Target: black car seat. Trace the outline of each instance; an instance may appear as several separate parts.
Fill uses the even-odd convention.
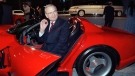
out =
[[[70,49],[72,45],[73,47],[73,45],[80,36],[82,33],[81,27],[80,26],[80,22],[76,20],[73,22],[71,19],[70,21],[71,23],[69,24],[71,24],[69,28],[70,28],[70,33],[68,41],[68,46]]]
[[[71,53],[71,50],[74,45],[79,38],[83,32],[80,26],[80,22],[76,20],[74,21],[71,19],[73,18],[69,19],[70,27],[69,26],[70,32],[70,33],[68,41],[68,51],[67,51],[65,56],[63,58],[62,56],[61,63],[70,51]]]

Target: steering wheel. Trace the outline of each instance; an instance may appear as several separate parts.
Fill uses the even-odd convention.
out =
[[[32,29],[31,31],[27,32],[25,36],[26,36],[26,43],[32,45],[33,47],[33,45],[38,43],[37,38],[38,29],[36,28]]]
[[[32,40],[36,41],[37,43],[36,39],[37,40],[36,38],[38,30],[40,29],[38,28],[40,24],[40,23],[41,22],[37,23],[36,24],[31,26],[31,24],[29,27],[25,28],[25,29],[21,34],[19,40],[20,44],[22,44],[26,45],[24,44],[29,45],[33,45],[31,41]]]

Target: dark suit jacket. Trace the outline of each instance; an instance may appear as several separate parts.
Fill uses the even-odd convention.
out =
[[[44,33],[41,37],[38,37],[38,41],[40,42],[44,42],[44,43],[41,49],[45,50],[46,51],[60,55],[64,56],[63,55],[67,52],[67,42],[69,34],[69,24],[66,20],[59,18],[55,21],[55,23],[51,31],[49,32],[48,33],[50,22],[46,29]]]
[[[103,13],[105,16],[105,20],[113,20],[114,18],[114,8],[111,6],[106,6],[104,10],[104,13]]]

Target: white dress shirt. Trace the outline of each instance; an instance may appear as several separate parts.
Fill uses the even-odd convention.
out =
[[[51,25],[52,21],[50,21],[49,30],[49,32],[52,25],[52,23]],[[40,37],[45,33],[40,33],[39,31],[39,37]],[[53,21],[53,25],[55,22],[56,21]]]

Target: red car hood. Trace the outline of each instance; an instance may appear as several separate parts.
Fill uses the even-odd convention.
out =
[[[29,46],[25,46],[23,45],[21,46],[12,48],[11,46],[11,50],[14,50],[11,52],[10,50],[11,64],[11,75],[16,76],[35,76],[44,69],[46,69],[46,72],[50,70],[50,68],[52,68],[57,61],[59,58],[60,60],[60,56],[55,55],[50,53],[39,50],[32,47],[30,48]]]
[[[5,31],[9,28],[13,27],[15,25],[0,25],[0,32]]]
[[[12,45],[11,45],[8,47],[4,49],[3,48],[5,55],[5,59],[4,63],[7,63],[4,65],[8,67],[1,69],[0,70],[0,76],[7,76],[8,72],[9,74],[10,72],[11,76],[33,76],[40,75],[38,76],[42,75],[38,73],[42,72],[42,74],[44,70],[44,73],[47,73],[57,62],[60,58],[60,56],[56,55],[46,52],[42,51],[43,50],[36,49],[32,47],[24,45],[20,45],[15,42],[13,42]]]
[[[6,29],[0,29],[0,51],[4,51],[5,57],[4,56],[5,60],[4,62],[7,67],[2,69],[0,67],[0,76],[7,76],[8,72],[9,74],[10,72],[11,76],[34,76],[36,75],[44,69],[48,68],[48,67],[50,68],[46,70],[49,70],[55,63],[56,62],[60,59],[60,56],[45,52],[41,50],[33,48],[33,47],[22,45],[20,45],[16,39],[16,37],[14,35],[10,34],[9,35],[6,31]],[[5,47],[10,46],[7,48]],[[0,56],[1,58],[1,54]]]
[[[15,41],[15,39],[14,35],[10,34],[9,34],[4,30],[0,30],[0,50],[4,48],[14,41]]]
[[[107,26],[102,26],[102,28],[101,29],[108,33],[121,34],[126,34],[124,35],[130,34],[132,33],[130,33],[126,31],[115,28],[105,27]],[[133,35],[134,34],[132,34],[132,35]]]

